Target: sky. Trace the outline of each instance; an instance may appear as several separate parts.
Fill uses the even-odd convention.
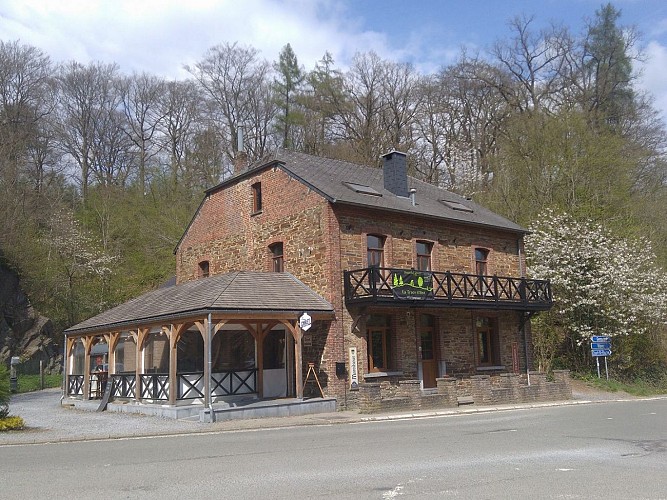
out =
[[[256,47],[264,60],[275,61],[284,44],[290,43],[301,65],[309,71],[327,50],[332,55],[338,68],[345,69],[356,52],[374,51],[387,60],[413,63],[420,72],[429,73],[455,61],[464,46],[469,53],[484,53],[495,41],[510,36],[508,21],[517,16],[532,16],[537,29],[554,22],[567,26],[575,33],[580,33],[602,4],[601,0],[194,0],[0,0],[0,39],[7,41],[17,40],[41,49],[56,62],[75,60],[84,64],[94,61],[117,63],[124,73],[146,72],[170,79],[183,79],[189,76],[184,67],[202,59],[209,48],[227,42]],[[656,105],[667,122],[667,0],[615,0],[611,2],[622,14],[619,24],[634,26],[641,35],[639,43],[647,59],[638,66],[638,87],[653,94]]]

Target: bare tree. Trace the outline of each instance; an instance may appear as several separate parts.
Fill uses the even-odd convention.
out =
[[[63,151],[73,159],[80,171],[81,189],[82,198],[85,202],[93,173],[97,167],[98,180],[104,179],[105,164],[110,158],[111,153],[103,155],[101,151],[104,144],[104,135],[116,136],[117,130],[108,129],[120,126],[120,122],[112,118],[120,107],[120,94],[118,90],[118,67],[114,64],[90,63],[87,67],[73,61],[61,67],[57,80],[59,92],[58,102],[59,126],[57,130]]]
[[[535,33],[531,29],[532,17],[516,17],[510,21],[509,26],[514,36],[508,40],[497,42],[494,46],[492,52],[501,69],[509,75],[510,79],[502,78],[501,74],[495,74],[496,78],[483,77],[484,82],[495,87],[501,94],[509,105],[522,112],[539,110],[543,108],[549,109],[552,103],[567,85],[567,81],[564,77],[568,53],[571,47],[571,39],[566,29],[556,26]]]
[[[141,192],[145,192],[147,179],[151,176],[151,163],[159,156],[161,143],[158,136],[161,123],[165,116],[165,110],[160,108],[160,101],[165,92],[165,82],[161,79],[143,72],[124,79],[122,88],[123,110],[128,123],[127,131],[137,153],[137,179]]]
[[[336,118],[339,110],[345,108],[346,104],[343,87],[343,75],[341,71],[334,68],[334,61],[331,55],[327,52],[308,75],[306,79],[307,84],[302,99],[305,113],[303,135],[303,147],[306,152],[316,154],[325,154],[337,138],[344,136],[343,132],[337,129],[340,125]]]
[[[269,82],[270,65],[265,61],[259,60],[257,50],[250,47],[241,47],[237,43],[231,44],[227,43],[210,48],[204,58],[192,67],[185,67],[196,79],[204,94],[214,105],[207,107],[211,114],[210,118],[219,124],[220,130],[227,130],[225,150],[230,161],[236,156],[237,144],[236,138],[240,128],[244,127],[256,134],[254,141],[257,146],[255,150],[250,152],[251,158],[256,158],[264,152],[261,145],[266,143],[268,131],[262,124],[257,122],[258,117],[265,116],[259,110],[268,106],[263,99],[267,97],[264,89]]]
[[[160,125],[163,138],[163,150],[167,155],[168,173],[172,187],[176,188],[180,179],[185,175],[187,169],[186,158],[201,115],[201,107],[202,101],[196,85],[193,81],[174,81],[166,83],[164,96],[160,101],[159,113],[163,118]]]
[[[457,192],[468,194],[485,188],[493,175],[490,159],[495,153],[497,139],[502,130],[503,121],[507,115],[508,108],[500,92],[494,87],[484,83],[484,79],[492,78],[496,71],[491,65],[479,60],[466,58],[465,53],[457,64],[443,69],[439,74],[424,80],[419,92],[422,96],[414,126],[417,135],[416,146],[418,156],[417,169],[425,179]]]
[[[413,146],[412,128],[422,95],[417,91],[420,80],[412,65],[405,63],[386,62],[382,87],[384,98],[386,102],[381,120],[381,126],[380,131],[386,135],[383,143],[388,144],[390,148],[408,152]]]
[[[345,134],[344,138],[352,149],[356,158],[350,158],[369,164],[377,164],[379,155],[387,151],[387,145],[383,144],[378,140],[380,128],[380,117],[384,114],[386,103],[383,94],[383,89],[386,67],[384,61],[374,52],[356,54],[353,60],[351,68],[345,76],[345,92],[348,101],[344,103],[336,110]]]
[[[19,181],[30,167],[28,159],[30,149],[35,147],[40,140],[40,123],[52,112],[52,86],[51,73],[52,69],[49,57],[37,48],[21,44],[17,41],[9,42],[0,41],[0,172],[5,185],[12,185]]]

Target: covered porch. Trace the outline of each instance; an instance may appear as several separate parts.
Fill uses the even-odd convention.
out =
[[[218,413],[240,413],[228,410],[257,402],[289,398],[297,402],[303,401],[304,361],[302,351],[303,331],[299,320],[305,313],[310,317],[315,334],[327,335],[329,323],[334,317],[332,306],[288,273],[238,272],[199,280],[151,292],[66,330],[66,396],[77,406],[105,408],[109,410],[155,414],[177,418],[199,414],[210,418]],[[329,400],[321,411],[335,411],[335,400]]]

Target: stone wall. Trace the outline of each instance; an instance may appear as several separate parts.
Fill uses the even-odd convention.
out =
[[[360,411],[367,413],[416,410],[450,407],[455,407],[461,404],[490,405],[568,400],[572,398],[569,370],[556,370],[554,374],[554,381],[548,381],[545,373],[530,372],[530,386],[527,382],[527,377],[518,374],[480,375],[459,379],[452,377],[438,378],[437,390],[420,390],[420,380],[385,380],[378,382],[360,384],[358,402]]]

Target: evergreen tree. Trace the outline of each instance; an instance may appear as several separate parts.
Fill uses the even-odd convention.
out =
[[[617,23],[622,13],[609,3],[597,10],[594,22],[589,25],[587,37],[584,43],[585,59],[585,79],[592,83],[587,97],[589,110],[593,113],[594,122],[599,125],[607,124],[613,127],[619,124],[627,114],[631,112],[633,105],[634,95],[631,84],[632,78],[632,60],[629,52],[633,44],[634,34],[632,30],[622,28]]]
[[[305,72],[299,67],[297,58],[289,43],[282,48],[279,57],[279,61],[274,64],[274,68],[277,72],[277,77],[274,81],[274,85],[277,95],[277,103],[281,111],[278,120],[277,129],[282,132],[282,146],[286,148],[291,148],[295,146],[292,127],[300,123],[301,114],[296,111],[296,97],[305,78]]]

